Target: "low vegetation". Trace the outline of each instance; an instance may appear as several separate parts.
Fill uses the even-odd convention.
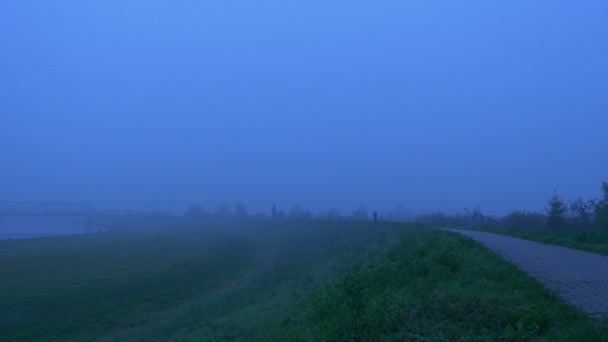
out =
[[[516,210],[501,218],[484,216],[478,207],[472,211],[467,209],[462,213],[447,215],[440,212],[428,215],[419,215],[418,220],[427,224],[484,231],[501,234],[589,251],[608,255],[608,183],[603,181],[602,186],[603,197],[599,199],[590,199],[586,200],[579,198],[569,201],[565,201],[555,192],[548,201],[544,212],[540,212]]]
[[[608,233],[600,230],[573,230],[561,232],[555,232],[544,230],[538,230],[532,231],[515,228],[504,228],[493,226],[482,226],[478,227],[465,227],[468,229],[488,232],[506,235],[540,242],[548,244],[558,245],[583,250],[605,255],[608,255]]]
[[[91,235],[0,242],[0,341],[77,340],[126,341],[172,340],[189,341],[260,340],[345,341],[360,340],[463,340],[538,341],[606,340],[608,329],[606,322],[592,319],[561,302],[536,282],[477,243],[455,234],[417,225],[344,221],[235,219],[228,220],[183,220],[156,227],[132,228]]]
[[[308,301],[309,315],[316,333],[325,340],[402,340],[413,341],[432,340],[447,341],[451,340],[506,341],[536,340],[557,341],[590,341],[603,339],[606,332],[606,325],[597,326],[585,316],[563,304],[539,285],[514,268],[469,239],[445,233],[427,231],[407,238],[376,261],[359,264],[332,284],[314,293],[313,299]]]

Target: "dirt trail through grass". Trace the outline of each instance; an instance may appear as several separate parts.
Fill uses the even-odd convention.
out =
[[[595,317],[608,318],[608,257],[594,253],[557,246],[490,233],[455,229],[445,229],[468,236],[483,244],[520,268],[534,278],[544,284],[546,288],[554,292],[566,302]]]
[[[278,256],[278,252],[274,251],[264,253],[259,251],[257,256],[258,262],[251,268],[238,277],[224,285],[219,288],[220,291],[225,290],[231,289],[237,287],[241,283],[252,279],[256,277],[261,275],[270,269],[274,264]]]

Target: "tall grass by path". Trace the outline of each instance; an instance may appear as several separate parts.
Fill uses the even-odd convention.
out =
[[[185,336],[186,341],[209,340],[242,340],[361,341],[391,340],[416,341],[608,341],[608,324],[593,319],[562,302],[525,274],[484,247],[469,239],[455,234],[421,227],[402,226],[395,244],[390,249],[372,253],[373,247],[367,250],[367,258],[354,262],[345,272],[335,272],[333,276],[318,284],[308,284],[301,280],[288,307],[277,305],[273,311],[272,299],[229,314],[218,321],[211,320],[205,328]],[[270,310],[273,317],[282,317],[278,320],[266,319],[251,325],[242,322],[255,321],[254,316],[265,310]]]
[[[608,232],[601,231],[596,229],[578,230],[570,230],[559,232],[550,231],[546,230],[530,231],[512,228],[499,228],[491,226],[483,226],[481,227],[457,227],[460,229],[464,229],[488,232],[520,238],[528,240],[537,241],[543,243],[562,246],[596,253],[604,255],[608,255]]]

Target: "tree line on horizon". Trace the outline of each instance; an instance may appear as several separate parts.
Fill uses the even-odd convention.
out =
[[[462,214],[448,215],[441,212],[417,216],[415,220],[423,223],[439,225],[465,226],[494,225],[510,229],[518,229],[528,231],[549,231],[558,232],[599,230],[608,233],[608,182],[602,182],[602,198],[583,199],[582,197],[567,201],[554,192],[547,202],[543,211],[514,210],[503,217],[497,217],[489,218],[485,217],[479,208],[472,210],[465,209]]]
[[[340,209],[334,208],[313,213],[309,210],[299,205],[294,205],[288,210],[281,209],[273,202],[268,214],[262,213],[250,214],[246,206],[243,201],[236,201],[233,206],[227,203],[220,204],[218,208],[212,212],[205,209],[198,203],[192,204],[187,210],[184,216],[188,218],[248,218],[246,217],[255,218],[288,219],[342,219],[365,220],[370,219],[370,213],[366,206],[361,206],[345,216]]]
[[[564,200],[555,191],[549,199],[543,211],[514,210],[503,217],[486,217],[480,208],[464,209],[463,212],[450,215],[439,211],[428,214],[415,215],[410,211],[399,205],[388,211],[380,213],[380,219],[387,221],[416,222],[435,225],[466,226],[477,226],[485,224],[500,226],[504,228],[538,231],[545,230],[559,232],[577,230],[588,230],[597,229],[608,232],[608,182],[602,182],[602,198],[594,198],[585,200],[581,197],[568,201]],[[244,202],[238,200],[232,205],[223,202],[214,212],[206,211],[200,204],[196,203],[191,205],[184,216],[190,218],[245,218],[249,217],[279,219],[337,219],[370,220],[370,212],[365,206],[361,206],[345,216],[340,210],[335,208],[318,212],[314,214],[309,210],[299,205],[294,205],[287,212],[273,203],[268,214],[261,213],[250,214]]]

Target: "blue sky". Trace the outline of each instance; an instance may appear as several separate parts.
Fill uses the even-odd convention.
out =
[[[3,1],[0,5],[0,198],[10,200],[84,200],[105,207],[181,210],[196,200],[212,210],[221,202],[245,201],[255,211],[266,211],[275,202],[286,209],[295,203],[317,210],[336,206],[346,211],[361,205],[384,211],[398,203],[414,211],[455,210],[477,206],[491,214],[503,214],[515,208],[539,210],[555,190],[565,198],[600,196],[601,181],[608,180],[607,133],[608,117],[608,4],[604,1],[287,1],[133,1]]]

